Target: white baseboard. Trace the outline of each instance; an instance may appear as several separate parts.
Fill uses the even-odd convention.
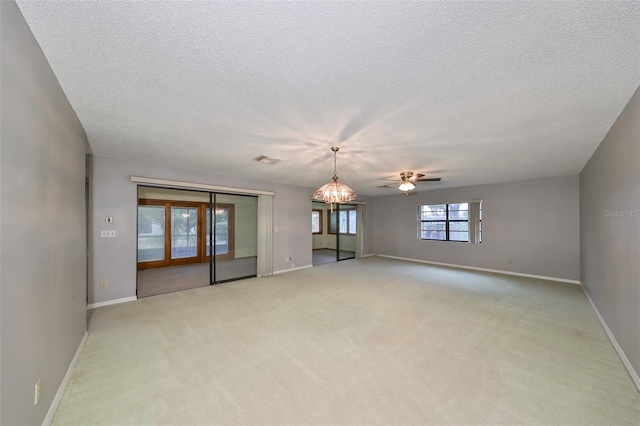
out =
[[[632,380],[639,391],[640,391],[640,378],[638,374],[635,370],[630,362],[603,318],[600,313],[595,304],[588,293],[584,284],[582,287],[585,294],[593,309],[594,310],[599,321],[606,334],[620,358],[627,370]]]
[[[43,426],[49,426],[57,409],[68,384],[77,364],[79,358],[82,352],[88,337],[88,332],[85,331],[85,333],[74,355],[63,379],[55,395],[45,418],[43,422]]]
[[[275,271],[274,270],[273,275],[290,272],[303,269],[310,268],[314,266],[312,265],[306,265],[304,266],[293,268],[283,270]]]
[[[581,281],[554,277],[537,275],[521,273],[509,271],[499,270],[484,268],[461,265],[414,259],[380,254],[376,254],[376,256],[395,259],[436,265],[443,266],[487,272],[532,278],[575,284],[581,285]]]
[[[87,310],[94,309],[99,307],[112,305],[122,303],[138,300],[136,296],[131,296],[133,297],[129,297],[111,300],[103,302],[101,302],[90,304],[87,305]]]
[[[361,258],[369,257],[377,255],[374,253],[369,253],[371,254],[366,254],[361,256]]]

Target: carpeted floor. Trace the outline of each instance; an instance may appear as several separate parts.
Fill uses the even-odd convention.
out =
[[[137,297],[140,298],[206,286],[210,285],[209,263],[199,263],[188,265],[149,269],[138,271]],[[257,257],[249,257],[216,262],[216,280],[220,281],[253,275],[257,274]]]
[[[152,297],[128,303],[97,308],[90,319],[88,340],[54,418],[55,425],[168,425],[257,424],[391,425],[429,424],[636,425],[640,423],[640,396],[607,338],[579,285],[451,269],[375,257],[367,258]]]

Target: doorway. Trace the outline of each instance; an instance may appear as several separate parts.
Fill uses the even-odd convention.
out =
[[[189,190],[179,190],[167,188],[139,186],[138,190],[137,293],[139,298],[257,276],[257,196],[237,195]]]
[[[313,201],[312,206],[312,257],[314,266],[356,258],[359,234],[359,214],[357,205],[348,204],[334,205],[332,210],[329,204]]]

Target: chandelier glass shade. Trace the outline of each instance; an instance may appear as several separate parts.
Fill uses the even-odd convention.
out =
[[[342,204],[356,199],[357,195],[351,188],[344,184],[339,182],[336,170],[337,162],[336,157],[340,147],[332,147],[331,149],[334,154],[334,171],[332,181],[319,188],[313,195],[313,199],[323,201],[328,204]]]

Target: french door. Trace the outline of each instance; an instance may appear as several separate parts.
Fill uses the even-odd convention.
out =
[[[199,203],[140,199],[138,205],[138,269],[146,269],[202,262],[201,237],[200,229],[202,221],[203,211]]]
[[[211,250],[211,211],[209,203],[195,203],[171,201],[140,199],[138,209],[138,269],[146,269],[209,262]],[[235,242],[234,235],[234,205],[220,204],[214,209],[216,217],[217,231],[215,238],[215,250],[218,260],[226,260],[233,259]]]
[[[199,235],[198,231],[199,213],[199,208],[197,205],[191,206],[181,206],[169,205],[170,213],[170,264],[175,265],[199,262],[201,255],[198,242]]]

